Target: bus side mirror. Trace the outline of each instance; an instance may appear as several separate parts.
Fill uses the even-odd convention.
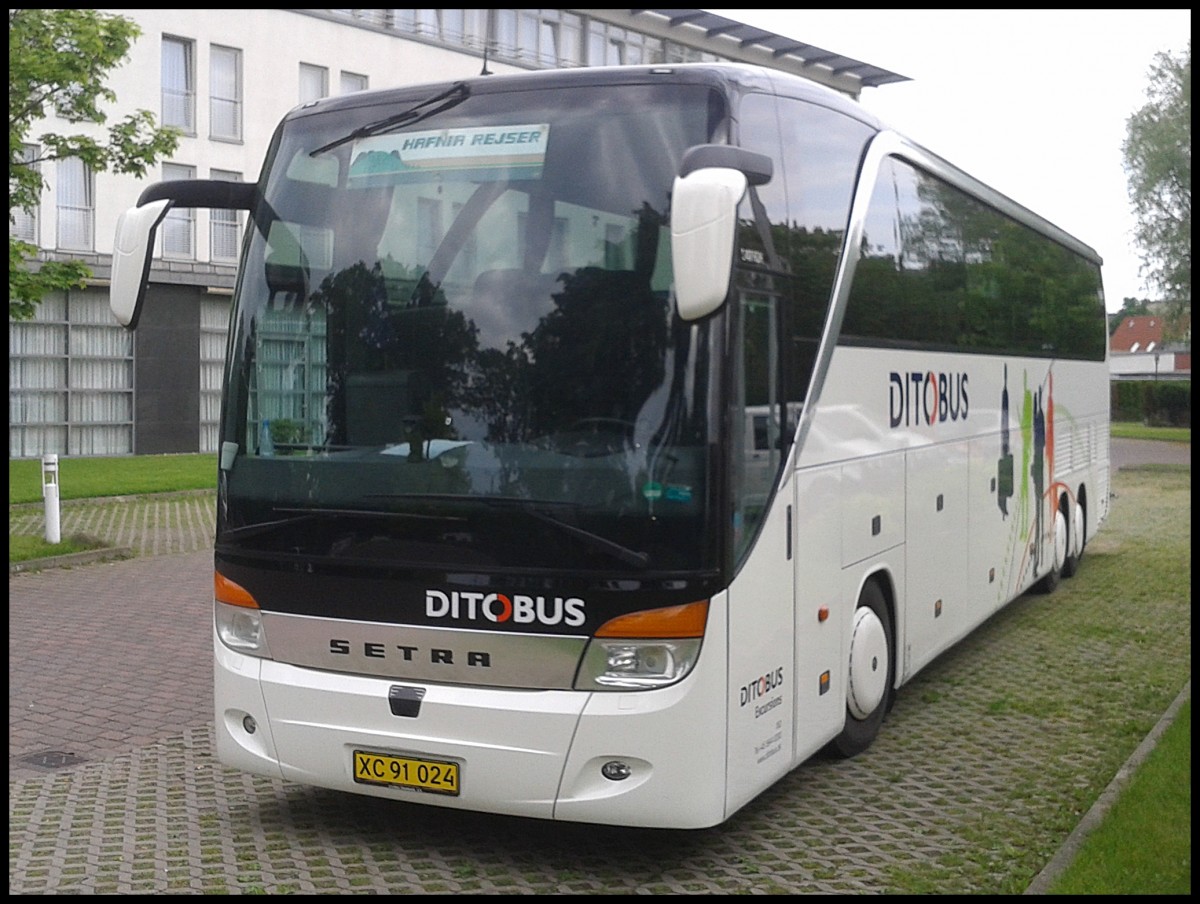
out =
[[[155,233],[172,205],[171,200],[158,200],[144,206],[129,208],[118,219],[114,241],[111,275],[110,307],[117,320],[128,329],[135,329],[145,294]]]
[[[188,179],[154,183],[143,191],[136,206],[125,211],[118,219],[114,240],[110,295],[110,306],[116,319],[125,327],[132,329],[136,327],[146,289],[155,234],[159,225],[173,206],[252,210],[256,196],[256,185],[251,183]]]
[[[695,321],[717,310],[727,298],[732,270],[738,206],[749,185],[765,184],[773,173],[770,157],[728,145],[701,145],[689,149],[684,155],[679,174],[674,181],[671,205],[671,243],[677,312],[684,321]]]
[[[738,205],[748,186],[745,176],[736,170],[725,168],[704,168],[674,179],[671,214],[671,244],[676,304],[679,315],[684,321],[695,321],[718,309],[728,294],[733,262],[733,249]]]

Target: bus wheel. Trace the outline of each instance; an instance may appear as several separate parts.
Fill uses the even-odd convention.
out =
[[[1065,564],[1068,557],[1069,529],[1065,497],[1055,510],[1052,529],[1053,537],[1051,553],[1052,559],[1050,569],[1046,574],[1033,588],[1038,592],[1044,594],[1052,593],[1056,589],[1065,573]]]
[[[842,757],[852,757],[869,747],[877,735],[893,694],[895,668],[893,654],[893,626],[883,593],[877,583],[870,581],[863,587],[853,619],[847,675],[846,714],[844,729],[830,744],[831,751]]]
[[[1068,551],[1064,560],[1062,570],[1062,577],[1070,578],[1077,572],[1086,541],[1086,534],[1084,526],[1086,517],[1082,504],[1063,502],[1073,514],[1068,525]]]

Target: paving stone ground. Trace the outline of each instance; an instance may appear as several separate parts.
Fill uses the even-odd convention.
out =
[[[10,891],[20,894],[113,893],[493,893],[656,894],[887,893],[912,888],[931,893],[1021,893],[1054,858],[1103,790],[1175,700],[1190,693],[1190,597],[1128,603],[1105,596],[1106,575],[1143,526],[1122,524],[1122,492],[1137,493],[1136,479],[1117,475],[1111,529],[1096,536],[1079,574],[1050,596],[1026,596],[1012,604],[904,687],[876,745],[853,761],[815,759],[791,773],[720,828],[694,832],[615,829],[463,813],[337,793],[244,775],[216,763],[212,740],[210,632],[212,498],[206,494],[63,505],[63,532],[84,529],[136,550],[134,559],[10,575],[10,746],[9,761]],[[36,534],[14,509],[9,522]]]

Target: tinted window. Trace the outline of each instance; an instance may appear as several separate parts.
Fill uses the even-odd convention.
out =
[[[986,353],[1104,360],[1106,337],[1098,267],[1056,242],[903,161],[891,159],[883,163],[870,205],[840,342]]]

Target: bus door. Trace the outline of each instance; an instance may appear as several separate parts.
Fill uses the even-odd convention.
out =
[[[793,756],[793,571],[789,534],[791,523],[790,484],[781,472],[790,440],[780,387],[780,320],[782,297],[774,288],[787,278],[741,270],[730,311],[733,377],[728,416],[734,577],[728,591],[730,714],[727,808],[730,813],[790,769]]]

